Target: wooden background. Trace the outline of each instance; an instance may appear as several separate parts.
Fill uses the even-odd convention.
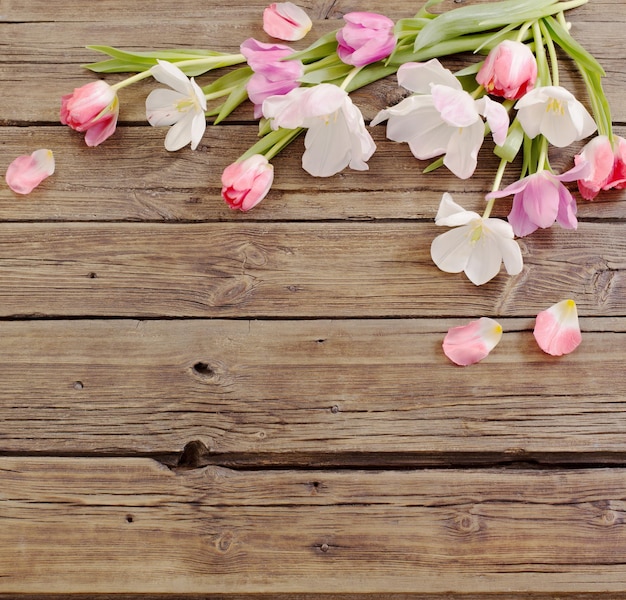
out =
[[[17,156],[44,147],[54,150],[58,171],[27,198],[0,186],[0,597],[151,598],[423,598],[626,598],[626,216],[623,192],[604,193],[596,203],[580,202],[578,232],[551,228],[520,240],[526,267],[518,277],[504,275],[477,289],[462,275],[441,274],[429,257],[430,241],[440,232],[433,220],[443,190],[466,208],[480,210],[497,166],[486,143],[475,177],[461,182],[443,170],[425,176],[406,146],[386,141],[384,125],[371,130],[378,147],[367,173],[347,171],[328,179],[312,179],[300,169],[301,138],[275,159],[275,185],[264,202],[248,214],[231,212],[219,195],[221,171],[257,139],[249,105],[241,108],[224,125],[209,127],[198,149],[169,153],[163,148],[164,129],[147,127],[143,105],[154,84],[145,82],[121,91],[121,121],[115,135],[98,148],[86,148],[82,136],[57,123],[61,95],[96,78],[80,66],[100,58],[84,45],[107,44],[130,49],[193,47],[235,52],[247,36],[265,40],[260,17],[266,2],[233,0],[55,2],[0,0],[0,172]],[[618,134],[626,135],[625,4],[620,0],[594,0],[569,14],[574,35],[603,63]],[[442,355],[441,342],[448,328],[480,316],[497,317],[506,331],[498,348],[480,365],[458,369]],[[536,313],[567,297],[578,302],[584,341],[574,354],[558,359],[542,354],[531,335]],[[355,9],[383,12],[393,19],[414,15],[421,3],[399,0],[393,3],[308,0],[300,3],[314,19],[313,32],[296,47],[340,26],[342,15]],[[367,121],[402,95],[393,77],[353,94]],[[555,169],[569,168],[576,147],[552,153]],[[584,93],[569,64],[562,82],[574,92]],[[511,200],[499,202],[494,215],[506,216]],[[445,63],[455,68],[472,59],[458,57]],[[445,0],[446,11],[463,2]]]

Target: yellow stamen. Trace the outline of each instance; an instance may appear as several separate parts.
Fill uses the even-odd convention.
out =
[[[557,113],[563,116],[565,111],[563,105],[561,101],[555,98],[551,98],[546,106],[546,112],[552,112]]]

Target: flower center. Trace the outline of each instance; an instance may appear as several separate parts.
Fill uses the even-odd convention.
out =
[[[555,98],[551,98],[547,104],[546,108],[546,112],[552,112],[563,116],[565,111],[563,105],[561,101]]]

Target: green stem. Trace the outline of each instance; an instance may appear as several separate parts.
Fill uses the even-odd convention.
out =
[[[494,181],[492,188],[493,192],[497,191],[500,187],[501,183],[508,161],[505,159],[501,159]],[[495,203],[495,198],[491,198],[488,202],[484,212],[482,218],[485,219],[489,217]]]
[[[190,66],[197,66],[219,64],[225,66],[237,64],[245,61],[245,57],[241,54],[234,54],[227,57],[205,57],[183,61],[172,62],[172,64],[179,68],[184,68]],[[151,67],[111,86],[115,92],[139,81],[152,76]]]
[[[116,92],[141,80],[151,77],[150,69],[142,72],[138,73],[119,82],[110,86]]]
[[[342,90],[346,90],[355,77],[356,77],[363,67],[364,66],[360,66],[352,69],[345,78],[342,83],[340,87]]]
[[[268,161],[278,154],[284,148],[294,140],[305,128],[297,128],[292,130],[285,130],[285,136],[281,139],[265,153],[265,156]]]
[[[538,83],[542,86],[547,86],[551,85],[551,81],[550,72],[544,46],[544,41],[542,35],[541,28],[538,21],[534,21],[532,26],[534,39],[535,39],[535,52],[538,68]]]
[[[542,35],[548,49],[549,56],[552,75],[552,84],[555,86],[559,86],[559,76],[558,59],[555,46],[551,36],[543,21],[540,21],[539,24]]]

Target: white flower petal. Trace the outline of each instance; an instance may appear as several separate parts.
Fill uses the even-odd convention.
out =
[[[462,89],[462,86],[458,80],[451,71],[443,67],[437,59],[432,59],[424,63],[406,63],[400,66],[397,73],[398,81],[401,86],[416,93],[426,94],[430,94],[431,89],[431,85],[436,84],[447,86],[457,90]]]
[[[182,148],[191,142],[192,136],[192,126],[195,115],[192,111],[184,114],[182,118],[171,127],[168,132],[165,139],[165,148],[169,151],[176,151]]]
[[[484,125],[481,120],[468,127],[455,129],[448,142],[446,150],[447,150],[444,160],[444,165],[453,173],[458,177],[462,179],[467,179],[473,174],[477,164],[478,153],[483,142],[484,138]]]
[[[440,270],[450,273],[459,273],[465,270],[467,264],[471,253],[471,246],[469,240],[471,233],[472,225],[468,225],[450,230],[434,238],[431,244],[431,257],[433,261]]]
[[[345,127],[345,123],[334,123],[332,127],[320,121],[308,129],[305,138],[305,151],[302,157],[302,165],[305,171],[314,176],[323,177],[331,176],[343,170],[350,163],[350,151],[351,147],[349,133]]]
[[[153,77],[158,81],[166,85],[179,92],[185,96],[189,96],[189,78],[177,67],[168,61],[158,60],[158,64],[152,67],[150,71]]]
[[[499,248],[498,241],[495,236],[489,234],[487,230],[483,229],[482,234],[479,239],[475,241],[465,269],[465,273],[470,281],[476,285],[482,285],[492,279],[499,273],[502,262],[502,257]]]
[[[523,266],[523,259],[521,249],[517,241],[515,240],[499,239],[499,248],[502,255],[502,259],[506,270],[509,275],[516,275],[522,272]]]
[[[195,113],[192,119],[190,129],[190,146],[192,150],[196,149],[203,136],[206,129],[206,119],[204,113]]]
[[[179,102],[184,100],[186,96],[174,90],[161,88],[151,91],[146,100],[146,113],[148,122],[154,126],[167,126],[172,125],[180,119],[180,112],[175,108]]]

